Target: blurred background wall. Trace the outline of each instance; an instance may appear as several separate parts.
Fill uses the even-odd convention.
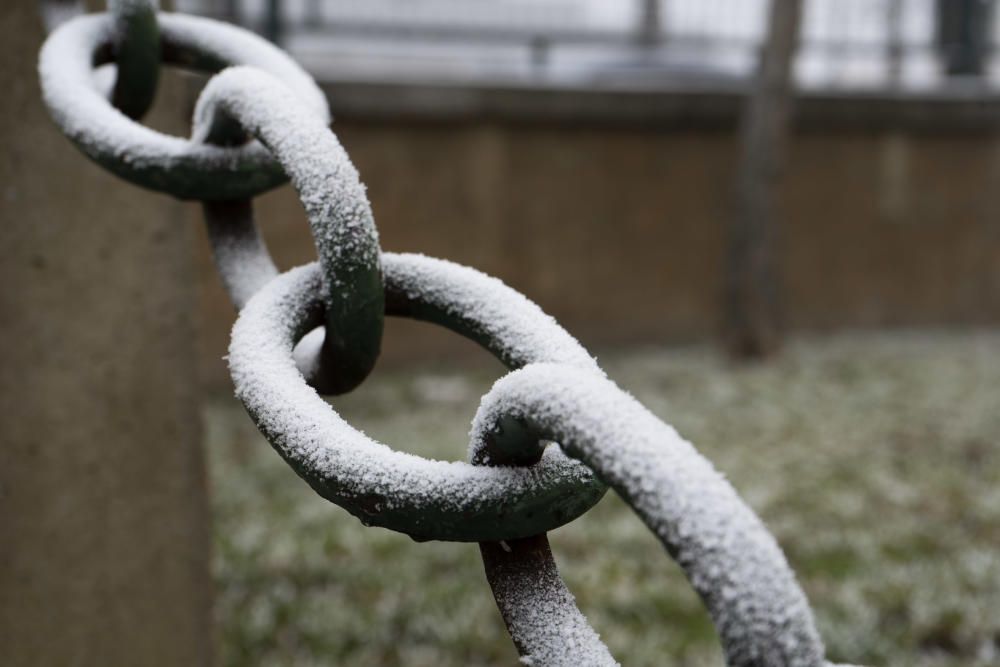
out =
[[[337,132],[367,184],[385,250],[423,252],[465,263],[500,277],[539,303],[587,344],[687,342],[720,336],[728,228],[740,146],[739,121],[763,36],[767,3],[729,0],[613,3],[581,0],[395,1],[304,0],[203,2],[188,0],[187,8],[239,21],[277,40],[314,73],[329,94]],[[775,201],[776,259],[784,321],[791,331],[828,331],[835,328],[982,325],[1000,320],[998,82],[994,44],[999,31],[991,3],[920,0],[806,1],[795,68],[796,110]],[[286,189],[259,200],[259,217],[282,266],[310,261],[315,254],[295,194]],[[219,350],[225,347],[232,314],[203,252],[203,366],[210,385],[226,386]],[[418,325],[391,323],[384,357],[390,362],[459,354],[450,338]]]

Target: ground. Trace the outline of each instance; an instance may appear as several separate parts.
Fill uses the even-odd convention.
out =
[[[794,341],[773,363],[734,368],[709,348],[619,350],[598,355],[609,376],[691,440],[724,473],[775,534],[808,595],[832,660],[863,664],[950,667],[998,664],[1000,655],[1000,335],[991,332],[866,334]],[[515,664],[517,658],[491,598],[474,544],[418,543],[387,530],[366,528],[344,511],[319,498],[271,451],[234,399],[218,398],[205,408],[215,521],[215,566],[222,665],[328,665],[475,666]],[[612,492],[592,512],[549,535],[561,570],[587,616],[623,665],[722,665],[712,624],[683,576],[650,533]],[[499,366],[464,369],[438,366],[378,372],[354,393],[333,403],[349,422],[395,448],[442,459],[464,459],[469,425],[480,397],[502,370]]]

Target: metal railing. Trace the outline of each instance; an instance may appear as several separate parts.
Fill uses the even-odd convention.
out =
[[[237,22],[266,35],[300,55],[320,78],[347,76],[389,78],[410,72],[427,79],[449,77],[460,61],[465,61],[463,77],[480,83],[529,77],[555,82],[617,76],[672,82],[743,79],[754,69],[768,0],[635,0],[625,3],[584,0],[305,0],[182,0],[179,4],[189,10]],[[806,0],[796,71],[799,85],[816,88],[931,88],[954,85],[959,74],[963,83],[992,84],[1000,78],[995,53],[999,26],[992,0]]]

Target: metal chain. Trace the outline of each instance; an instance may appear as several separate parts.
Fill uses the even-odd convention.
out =
[[[574,519],[596,504],[609,484],[654,532],[700,594],[718,630],[729,665],[817,667],[828,663],[807,601],[775,540],[736,492],[689,443],[607,379],[584,348],[532,302],[499,282],[470,268],[423,256],[382,253],[364,186],[332,131],[326,99],[311,78],[280,50],[248,32],[210,20],[157,12],[154,0],[109,0],[111,13],[77,17],[51,34],[39,55],[43,97],[58,127],[92,160],[130,182],[184,199],[201,199],[216,264],[239,315],[232,334],[229,363],[238,398],[272,446],[311,487],[367,524],[389,528],[422,540],[477,541],[498,606],[523,661],[537,665],[617,665],[577,607],[558,574],[545,533]],[[481,344],[512,369],[484,398],[474,423],[469,464],[430,461],[391,450],[347,425],[317,393],[347,392],[364,380],[378,356],[384,314],[431,321]],[[254,223],[251,198],[290,179],[301,196],[320,262],[279,274]],[[154,99],[159,62],[216,74],[198,98],[191,141],[160,134],[136,123]],[[94,86],[91,69],[114,61],[119,69],[110,100]]]

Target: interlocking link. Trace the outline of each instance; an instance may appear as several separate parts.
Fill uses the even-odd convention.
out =
[[[473,461],[498,448],[533,456],[543,440],[557,441],[567,454],[587,464],[625,500],[662,542],[667,552],[678,562],[706,605],[720,635],[729,666],[780,665],[815,667],[823,664],[824,651],[807,602],[777,544],[750,508],[746,506],[728,482],[686,441],[608,379],[594,373],[564,365],[533,364],[502,377],[483,399],[473,427]],[[521,619],[520,631],[532,648],[547,656],[566,655],[566,644],[540,626],[548,621],[531,610],[547,605],[563,611],[570,602],[546,599],[544,589],[531,586],[509,574],[493,586],[499,599],[515,597],[504,590],[513,590],[519,595],[505,612],[505,617]],[[573,664],[546,658],[541,664]]]
[[[131,119],[139,119],[148,111],[154,100],[158,83],[161,48],[157,18],[158,0],[108,0],[109,13],[113,16],[116,34],[112,46],[114,60],[117,66],[116,79],[111,99],[112,105]]]
[[[378,237],[367,197],[356,170],[323,116],[316,115],[298,100],[295,92],[266,72],[251,67],[232,67],[215,76],[204,89],[195,108],[193,139],[227,146],[244,142],[247,134],[256,137],[272,152],[292,181],[306,210],[323,272],[324,307],[326,328],[321,350],[309,376],[313,387],[325,394],[340,394],[355,388],[368,375],[378,358],[383,328],[384,301]],[[210,217],[210,226],[219,226],[219,221]],[[253,227],[241,226],[248,233]]]
[[[320,495],[348,510],[364,523],[403,532],[418,540],[491,541],[531,536],[557,527],[582,514],[600,499],[606,489],[587,468],[553,448],[535,467],[493,469],[456,462],[432,461],[390,449],[349,426],[306,384],[291,354],[300,337],[322,322],[321,273],[314,264],[281,274],[255,295],[241,312],[234,327],[228,358],[237,396],[273,447]],[[569,334],[531,302],[498,281],[469,268],[421,256],[384,253],[383,260],[389,314],[405,314],[440,323],[465,336],[490,339],[487,346],[508,363],[519,365],[547,360],[596,369],[593,361]]]
[[[282,168],[266,148],[255,141],[242,146],[221,148],[163,134],[134,122],[112,107],[93,81],[92,68],[113,61],[113,48],[116,32],[113,18],[106,13],[73,18],[54,31],[41,50],[39,67],[43,96],[51,115],[62,131],[89,157],[108,170],[129,182],[183,199],[230,200],[256,196],[288,180]],[[326,99],[313,80],[286,55],[264,39],[220,22],[195,17],[162,13],[157,15],[164,63],[199,71],[216,72],[230,65],[249,64],[272,74],[297,93],[300,103],[328,122],[329,112]]]

